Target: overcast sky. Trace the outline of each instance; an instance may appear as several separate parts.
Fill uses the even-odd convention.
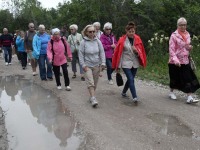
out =
[[[37,0],[41,2],[42,6],[42,7],[47,8],[51,8],[52,7],[56,8],[56,6],[57,6],[59,2],[63,3],[63,0]]]
[[[57,7],[59,2],[63,3],[64,0],[37,0],[41,2],[42,7],[47,8],[51,8],[52,7],[56,8],[56,5]],[[5,8],[7,7],[6,2],[10,1],[12,0],[0,0],[0,9]]]

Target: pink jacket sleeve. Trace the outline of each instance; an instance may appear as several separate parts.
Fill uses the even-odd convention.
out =
[[[47,51],[47,57],[49,61],[52,61],[53,54],[52,53],[52,46],[50,41],[48,42]]]
[[[179,63],[180,63],[180,62],[176,55],[176,39],[175,35],[172,34],[170,38],[169,45],[169,52],[170,62]]]
[[[65,44],[67,48],[67,53],[68,59],[69,57],[72,61],[72,55],[69,43],[65,40],[64,39],[65,43]]]

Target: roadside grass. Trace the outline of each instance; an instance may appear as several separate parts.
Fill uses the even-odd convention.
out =
[[[139,79],[150,81],[154,81],[161,84],[168,86],[169,85],[169,81],[168,64],[168,58],[169,58],[168,54],[161,57],[154,57],[154,58],[150,56],[147,58],[148,60],[147,64],[148,63],[146,68],[142,68],[138,69],[137,75]],[[199,81],[200,81],[200,69],[199,60],[198,60],[194,57],[193,58],[195,61],[197,69],[195,72]],[[200,90],[197,90],[196,94],[199,95],[200,95]],[[196,56],[195,55],[195,53],[192,53],[192,56]],[[199,54],[198,56],[200,56]]]

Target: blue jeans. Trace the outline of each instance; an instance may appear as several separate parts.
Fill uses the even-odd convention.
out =
[[[131,93],[133,98],[137,98],[136,91],[135,87],[134,80],[137,70],[137,68],[130,68],[132,69],[127,68],[123,68],[123,70],[127,78],[127,81],[126,82],[123,90],[122,93],[126,93],[129,88],[130,88]]]
[[[10,63],[11,63],[12,57],[12,51],[11,47],[2,47],[3,51],[4,49],[4,54],[5,62]]]
[[[47,78],[52,78],[52,66],[49,62],[47,56],[47,54],[40,54],[38,61],[40,73],[40,76],[41,80],[45,80]],[[46,61],[47,69],[46,71],[45,61]]]
[[[107,74],[108,80],[111,80],[112,79],[112,75],[111,77],[113,71],[112,66],[112,58],[106,58]]]

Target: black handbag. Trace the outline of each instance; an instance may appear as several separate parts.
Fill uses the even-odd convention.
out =
[[[116,73],[116,80],[117,86],[123,86],[124,82],[123,83],[123,79],[120,73]]]

